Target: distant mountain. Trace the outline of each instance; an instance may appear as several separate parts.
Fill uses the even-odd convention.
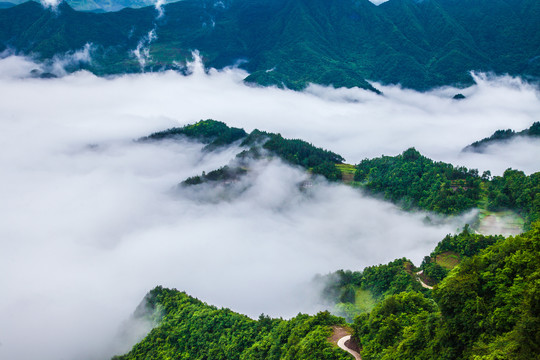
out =
[[[133,8],[137,8],[156,5],[156,0],[66,0],[70,7],[79,11],[100,11],[104,12],[117,11],[127,7]],[[31,0],[11,0],[9,4],[21,4],[28,1],[33,1]],[[180,0],[164,0],[163,4],[170,3]],[[4,8],[1,2],[0,4],[0,8]]]
[[[535,0],[390,0],[378,6],[367,0],[185,0],[164,6],[165,16],[159,17],[155,8],[125,9],[115,13],[92,14],[75,11],[64,2],[56,10],[46,9],[36,3],[27,3],[0,11],[0,49],[11,48],[26,54],[34,54],[43,61],[56,55],[81,49],[88,43],[93,44],[92,62],[85,67],[98,74],[151,71],[173,68],[189,59],[193,50],[199,50],[207,66],[218,68],[240,63],[251,74],[246,80],[263,85],[277,85],[300,90],[309,82],[339,86],[372,88],[366,79],[388,83],[399,83],[406,87],[421,90],[443,85],[464,85],[472,83],[471,70],[523,76],[528,79],[539,79],[540,70],[540,2]],[[150,56],[139,62],[133,52],[139,44],[139,50],[147,46]],[[147,37],[151,30],[155,36]]]
[[[462,151],[467,152],[475,152],[480,153],[484,152],[489,145],[504,143],[509,141],[518,137],[534,138],[535,139],[540,140],[540,122],[535,122],[531,127],[520,132],[516,132],[510,129],[504,130],[497,130],[494,134],[489,137],[473,143],[464,148]]]
[[[10,2],[0,2],[0,9],[4,9],[9,8],[15,6],[15,4]]]

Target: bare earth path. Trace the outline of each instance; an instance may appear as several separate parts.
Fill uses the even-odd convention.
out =
[[[337,345],[342,349],[353,355],[356,360],[361,360],[360,354],[357,352],[351,349],[346,346],[346,342],[351,339],[351,335],[347,335],[339,339]]]
[[[422,271],[416,273],[417,277],[417,279],[420,283],[422,287],[429,289],[433,289],[433,287],[426,284],[425,284],[419,276],[420,275],[423,273],[423,269]]]

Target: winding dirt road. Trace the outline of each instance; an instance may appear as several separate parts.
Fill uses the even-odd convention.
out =
[[[353,355],[356,360],[361,360],[360,354],[357,352],[351,349],[346,346],[346,342],[351,339],[351,335],[347,335],[339,339],[337,345],[342,349]]]
[[[423,274],[423,270],[421,271],[420,271],[416,273],[417,277],[416,277],[418,282],[419,281],[422,287],[429,289],[433,289],[433,287],[426,284],[425,284],[419,276],[419,275]]]

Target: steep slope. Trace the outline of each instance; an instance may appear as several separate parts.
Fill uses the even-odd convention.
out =
[[[139,71],[140,67],[132,52],[140,42],[150,50],[144,66],[146,71],[170,68],[185,61],[195,49],[199,50],[208,66],[219,68],[243,61],[242,66],[252,74],[247,80],[264,85],[277,85],[300,89],[310,82],[339,86],[371,88],[366,79],[390,83],[399,83],[407,87],[423,90],[439,85],[471,83],[470,70],[514,74],[536,80],[540,75],[540,5],[535,0],[423,0],[391,0],[377,6],[367,0],[230,0],[224,1],[202,0],[185,0],[164,6],[165,16],[159,17],[155,8],[127,9],[113,13],[95,14],[75,12],[65,3],[55,10],[43,8],[36,3],[26,3],[12,8],[0,10],[0,49],[13,48],[22,53],[39,54],[39,59],[49,59],[55,55],[80,49],[87,43],[93,44],[93,63],[86,67],[99,74]],[[152,30],[154,36],[150,42],[148,35]]]
[[[252,359],[302,359],[311,358],[325,360],[346,360],[350,356],[327,340],[332,333],[332,326],[343,325],[344,320],[333,316],[326,312],[322,312],[314,316],[300,314],[291,320],[273,319],[263,315],[256,321],[227,309],[218,309],[178,291],[156,287],[145,298],[135,313],[139,317],[159,317],[159,325],[154,329],[126,355],[114,357],[115,360],[141,359]]]
[[[355,335],[360,341],[363,348],[361,354],[363,359],[482,359],[538,359],[539,350],[540,318],[538,299],[540,292],[540,224],[536,223],[530,231],[519,236],[499,240],[476,255],[463,261],[440,283],[433,290],[433,301],[416,292],[407,292],[387,297],[368,314],[362,314],[355,319]]]

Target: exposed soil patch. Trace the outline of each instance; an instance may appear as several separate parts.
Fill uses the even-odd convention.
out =
[[[352,336],[351,339],[350,339],[345,342],[345,346],[352,350],[356,351],[356,352],[360,353],[360,348],[358,344],[354,339]]]
[[[342,181],[345,183],[349,183],[353,181],[354,179],[354,174],[352,173],[342,173]]]
[[[338,340],[347,335],[351,335],[351,331],[343,327],[335,326],[333,326],[332,329],[333,329],[333,333],[332,335],[328,340],[333,343],[337,345]]]

